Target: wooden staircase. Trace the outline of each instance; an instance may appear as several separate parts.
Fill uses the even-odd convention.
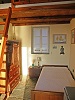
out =
[[[7,91],[8,83],[8,78],[6,74],[7,71],[6,66],[6,50],[5,52],[6,48],[6,43],[8,36],[8,31],[10,22],[11,16],[12,11],[10,7],[7,9],[0,9],[0,17],[2,20],[0,22],[0,30],[1,28],[0,33],[0,94],[7,93],[8,89]]]

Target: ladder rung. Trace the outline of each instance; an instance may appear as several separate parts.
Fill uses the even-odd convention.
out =
[[[8,11],[8,9],[0,9],[0,16],[6,16]]]
[[[2,16],[6,18],[7,14],[5,13],[6,14],[1,14],[0,12],[0,17],[2,17]]]
[[[2,30],[1,29],[0,34],[4,34],[4,30]]]
[[[6,63],[6,61],[3,61],[3,63]]]
[[[7,86],[3,85],[0,85],[0,87],[5,88]]]
[[[7,52],[4,52],[5,55]]]
[[[0,22],[0,25],[5,25],[5,22]]]
[[[1,69],[0,72],[6,72],[6,69]]]
[[[3,91],[4,90],[0,90],[0,94],[5,94],[5,90]]]
[[[1,38],[0,40],[0,44],[2,42]]]
[[[6,80],[6,78],[0,77],[0,80]]]

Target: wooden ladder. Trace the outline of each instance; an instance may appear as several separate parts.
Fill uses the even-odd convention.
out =
[[[7,91],[8,81],[7,80],[7,76],[6,71],[7,73],[6,66],[6,59],[4,61],[4,58],[6,58],[6,53],[5,51],[6,47],[6,43],[8,36],[8,31],[11,17],[12,10],[10,6],[8,9],[0,9],[0,94],[6,93]]]
[[[1,43],[0,46],[0,70],[2,65],[3,60],[4,50],[6,45],[6,41],[8,36],[8,30],[11,17],[11,13],[12,11],[10,7],[8,8],[10,9],[4,9],[0,10],[0,17],[2,17],[3,19],[3,16],[5,21],[1,21],[0,24],[0,25],[4,26],[4,29],[2,30],[0,30],[0,34],[2,37]]]

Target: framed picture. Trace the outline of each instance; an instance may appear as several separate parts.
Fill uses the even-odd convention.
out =
[[[75,44],[75,28],[71,30],[71,43],[74,44]]]
[[[53,37],[53,43],[66,43],[66,34],[54,34]]]

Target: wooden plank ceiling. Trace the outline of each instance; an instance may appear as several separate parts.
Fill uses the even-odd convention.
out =
[[[32,5],[25,7],[21,7],[17,8],[12,6],[13,8],[12,7],[12,12],[11,21],[12,25],[18,25],[16,26],[23,25],[35,25],[50,24],[67,24],[71,22],[69,21],[73,18],[75,18],[75,3],[73,2],[74,3],[63,4],[62,5],[62,1],[73,1],[75,0],[27,0],[27,2],[23,2],[25,1],[23,0],[15,0],[15,2],[13,2],[13,0],[12,1],[14,6],[18,4],[22,4],[22,3],[24,4],[25,3],[26,6],[28,4],[41,3],[39,4],[43,3],[43,5],[33,6]],[[52,4],[53,1],[53,3],[56,2],[60,2],[61,4]],[[47,5],[45,5],[45,3],[50,3]],[[3,17],[4,19],[4,16]]]

